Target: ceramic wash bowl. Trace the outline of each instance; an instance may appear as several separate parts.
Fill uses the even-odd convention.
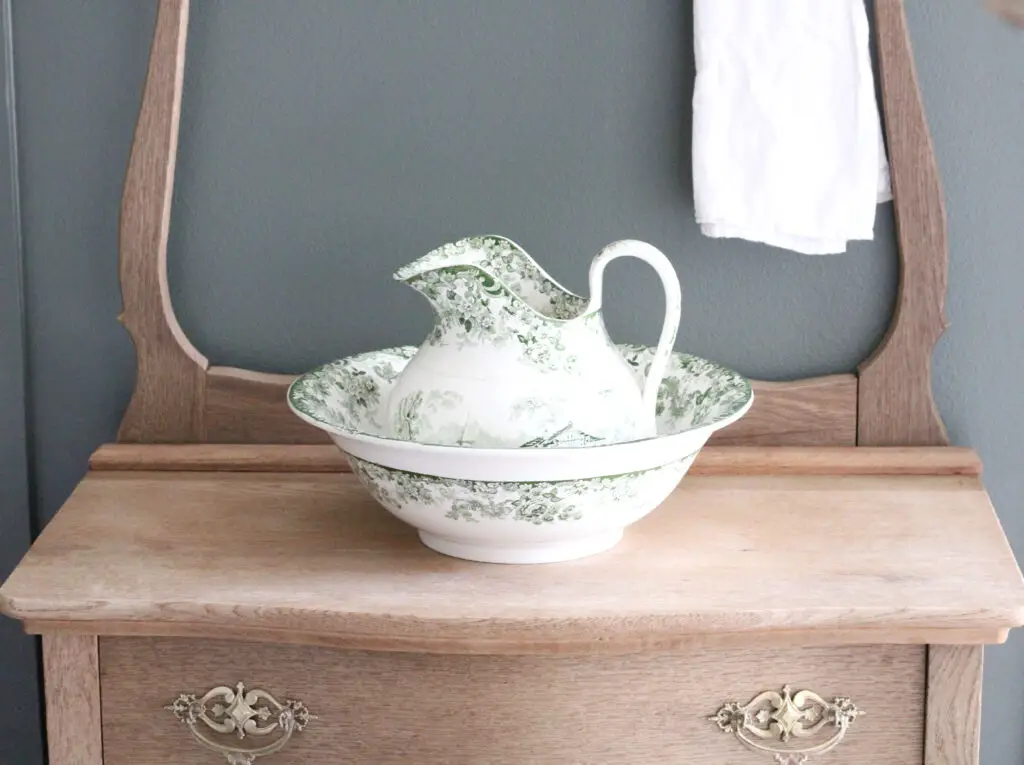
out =
[[[608,550],[619,541],[625,528],[660,505],[681,480],[711,434],[743,417],[754,399],[749,381],[735,372],[695,356],[673,352],[658,395],[656,437],[598,446],[495,448],[488,449],[412,442],[383,436],[382,414],[392,385],[417,349],[410,346],[369,352],[325,364],[297,378],[288,389],[288,404],[297,416],[327,433],[346,456],[356,476],[380,505],[418,530],[423,543],[438,552],[470,560],[501,563],[536,563],[569,560]],[[641,381],[655,351],[644,346],[620,345],[618,349]]]

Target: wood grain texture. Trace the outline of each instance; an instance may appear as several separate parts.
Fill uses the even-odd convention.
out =
[[[851,446],[856,444],[858,380],[854,375],[839,374],[785,382],[753,381],[755,399],[750,411],[738,422],[714,434],[709,442],[714,445],[807,446]]]
[[[182,692],[203,692],[216,685],[244,682],[282,698],[301,699],[319,718],[294,737],[277,757],[295,765],[331,762],[434,765],[518,765],[686,763],[696,765],[763,765],[771,757],[750,752],[706,718],[727,701],[745,702],[762,690],[780,690],[785,683],[829,697],[847,695],[867,713],[853,723],[844,741],[826,757],[831,765],[904,765],[921,762],[926,649],[921,646],[715,650],[666,655],[578,658],[393,655],[214,641],[101,638],[106,765],[207,765],[217,760],[192,740],[190,732],[162,707]]]
[[[975,765],[979,762],[980,750],[983,647],[960,645],[930,645],[928,651],[925,756],[924,765]]]
[[[708,447],[703,449],[687,475],[981,475],[982,464],[975,450],[959,447]],[[144,444],[107,444],[98,448],[90,458],[90,469],[101,471],[197,471],[252,472],[351,472],[342,452],[335,446],[302,445]]]
[[[352,472],[344,455],[335,445],[273,444],[103,444],[90,456],[89,466],[92,471],[161,471],[326,473]]]
[[[205,439],[212,443],[331,444],[328,435],[301,420],[292,413],[286,403],[286,391],[295,376],[262,373],[227,367],[212,367],[208,370],[204,416],[206,428]]]
[[[330,635],[337,645],[380,650],[485,653],[607,653],[660,649],[745,635],[754,643],[771,631],[805,643],[841,631],[855,643],[946,642],[955,630],[960,641],[997,642],[1024,620],[1024,582],[985,492],[976,478],[959,476],[689,476],[663,506],[629,530],[621,544],[603,555],[551,566],[504,566],[472,563],[439,555],[421,546],[414,531],[379,508],[351,474],[93,472],[86,476],[0,592],[4,612],[43,627],[47,621],[89,623],[98,635],[125,623],[147,623],[172,635],[203,625],[214,634],[229,635],[240,629],[273,630],[281,643],[296,635]]]
[[[627,653],[757,647],[763,648],[805,646],[831,647],[872,644],[879,640],[885,645],[925,645],[932,641],[940,641],[944,645],[977,645],[1005,642],[1008,629],[995,634],[992,630],[909,628],[886,632],[874,629],[868,633],[858,629],[779,629],[763,632],[723,632],[679,634],[666,641],[646,643],[637,650],[598,645],[568,649],[543,645],[528,649],[496,650],[486,647],[468,649],[465,639],[434,639],[425,649],[418,641],[411,649],[397,639],[387,640],[360,639],[354,642],[351,637],[342,634],[247,626],[239,623],[230,628],[231,640],[282,645],[301,645],[339,649],[457,655],[526,655],[549,656],[623,655]],[[98,629],[105,636],[128,637],[174,637],[204,640],[224,638],[225,630],[222,626],[206,622],[175,622],[172,629],[166,622],[119,621],[86,622],[48,619],[40,622],[28,620],[21,623],[27,634],[59,633],[73,635],[93,635]]]
[[[719,475],[834,475],[838,476],[873,475],[877,476],[948,475],[980,476],[982,471],[981,460],[973,449],[959,447],[755,447],[734,446],[730,447],[704,447],[688,475],[714,476]]]
[[[888,331],[875,352],[859,366],[858,444],[870,445],[940,445],[948,443],[946,430],[931,395],[931,354],[947,323],[944,314],[948,261],[945,209],[936,160],[918,84],[902,0],[876,0],[876,34],[900,259],[900,278],[894,315]]]
[[[96,635],[78,635],[48,634],[42,638],[47,738],[50,765],[104,765],[102,738],[98,644]]]
[[[202,412],[207,360],[189,343],[173,312],[167,279],[166,256],[178,132],[189,0],[160,0],[145,87],[123,191],[119,237],[121,286],[123,305],[121,317],[134,342],[137,356],[137,372],[134,391],[118,431],[118,441],[186,442],[203,440]]]

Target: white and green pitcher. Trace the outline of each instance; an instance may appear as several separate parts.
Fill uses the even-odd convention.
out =
[[[589,276],[590,299],[571,293],[552,279],[521,247],[503,236],[481,236],[444,245],[397,271],[394,277],[417,290],[431,302],[436,315],[434,328],[404,370],[383,407],[384,426],[390,436],[415,442],[480,448],[565,447],[606,444],[655,436],[656,395],[678,330],[681,306],[680,284],[671,263],[659,250],[643,242],[628,239],[610,244],[592,261]],[[666,313],[657,350],[646,370],[632,370],[610,340],[601,313],[603,273],[609,261],[626,255],[649,263],[661,277],[666,297]]]

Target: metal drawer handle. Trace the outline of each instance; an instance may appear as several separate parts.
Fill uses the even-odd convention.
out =
[[[775,765],[805,765],[811,755],[823,754],[835,748],[843,739],[852,721],[864,714],[848,697],[837,697],[830,703],[814,692],[802,690],[792,695],[790,685],[785,685],[781,694],[773,691],[761,692],[744,705],[733,701],[725,704],[707,719],[717,724],[721,731],[732,734],[749,749],[773,755]],[[824,741],[813,745],[800,746],[801,741],[814,737],[826,728],[833,728],[832,735]]]
[[[213,688],[200,697],[182,692],[166,709],[171,711],[179,721],[187,725],[195,739],[208,748],[225,756],[229,765],[253,765],[256,758],[272,754],[282,749],[296,731],[302,731],[311,720],[315,719],[303,702],[289,699],[282,704],[267,692],[259,689],[246,690],[244,683],[240,682],[233,689],[223,685]],[[276,740],[263,746],[250,748],[231,746],[208,738],[199,724],[218,734],[233,734],[241,741],[250,736],[260,737],[278,733]]]

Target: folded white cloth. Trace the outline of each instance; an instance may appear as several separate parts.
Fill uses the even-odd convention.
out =
[[[871,62],[868,23],[863,0],[694,0],[695,51],[697,74],[693,98],[693,176],[696,218],[705,236],[737,237],[809,254],[845,253],[848,240],[872,239],[877,204],[892,198]]]

